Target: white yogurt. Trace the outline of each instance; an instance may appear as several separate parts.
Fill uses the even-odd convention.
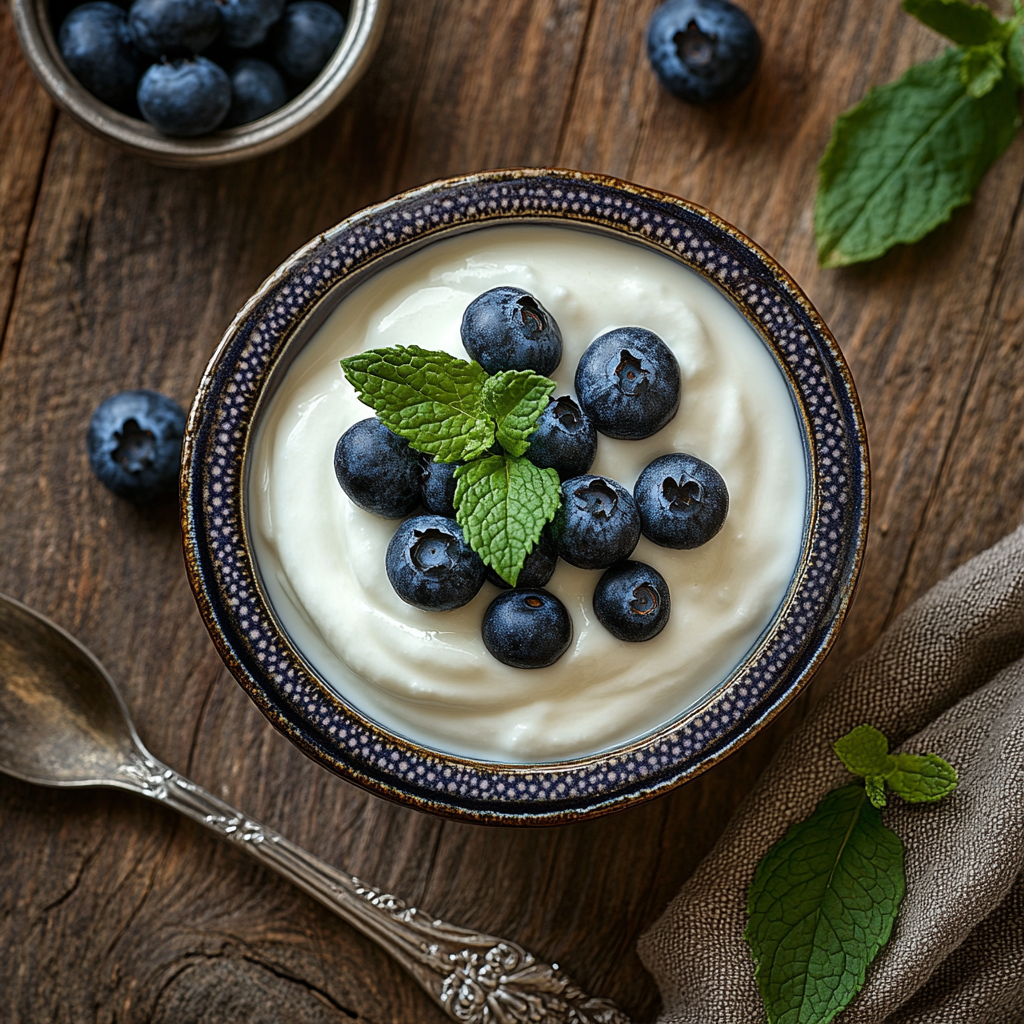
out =
[[[590,754],[643,734],[678,715],[717,687],[750,650],[778,611],[799,557],[805,518],[807,471],[795,410],[786,382],[762,340],[731,303],[702,278],[671,260],[635,244],[570,228],[539,226],[490,227],[435,244],[378,273],[344,299],[295,360],[266,412],[253,452],[248,491],[252,544],[268,595],[282,624],[319,674],[350,704],[398,734],[447,753],[508,762],[554,761]],[[614,327],[638,325],[656,332],[673,350],[682,372],[680,411],[662,431],[642,442],[600,438],[592,472],[612,477],[631,490],[640,471],[656,456],[683,450],[711,463],[727,482],[731,503],[725,526],[712,541],[693,551],[666,550],[643,538],[632,557],[657,567],[672,589],[672,613],[667,627],[652,641],[635,644],[618,641],[595,620],[591,598],[600,574],[560,563],[547,588],[564,602],[573,619],[574,643],[558,662],[546,669],[518,670],[498,663],[483,647],[479,624],[497,589],[488,583],[469,605],[449,613],[425,613],[401,601],[384,573],[385,548],[397,524],[361,510],[348,499],[334,478],[333,451],[342,432],[370,414],[343,376],[338,361],[355,350],[413,344],[466,357],[460,338],[462,312],[476,295],[498,285],[516,285],[534,294],[561,326],[564,348],[554,395],[572,394],[576,363],[591,340]]]

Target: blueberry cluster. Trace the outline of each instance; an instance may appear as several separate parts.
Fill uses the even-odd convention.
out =
[[[461,607],[476,596],[486,579],[504,590],[486,609],[481,627],[485,646],[499,661],[518,668],[539,668],[553,664],[569,647],[573,633],[571,617],[559,599],[544,589],[561,558],[577,567],[602,571],[592,602],[599,621],[618,639],[635,642],[651,639],[665,628],[672,608],[666,579],[654,567],[629,559],[642,534],[665,548],[690,549],[707,542],[722,528],[730,501],[724,480],[713,467],[694,456],[678,452],[656,458],[641,472],[632,493],[613,479],[588,473],[596,457],[598,432],[617,439],[643,439],[662,429],[678,411],[681,392],[680,370],[671,350],[652,331],[628,326],[603,333],[584,352],[575,373],[576,400],[569,396],[553,397],[537,421],[526,457],[539,467],[556,469],[561,481],[561,507],[524,563],[514,589],[487,567],[466,542],[455,518],[453,465],[426,459],[374,417],[355,423],[338,441],[333,462],[338,482],[352,500],[363,509],[386,518],[405,518],[422,506],[427,512],[403,520],[388,546],[385,570],[401,599],[423,610],[442,611]],[[480,295],[465,309],[461,336],[467,352],[491,374],[516,368],[551,374],[562,358],[562,338],[554,319],[533,296],[518,288],[500,287]]]
[[[109,0],[94,0],[74,7],[61,21],[58,37],[59,49],[70,71],[99,99],[124,113],[141,116],[164,135],[191,137],[255,121],[280,107],[315,78],[338,45],[345,28],[345,17],[333,6],[319,0],[136,0],[127,9]]]

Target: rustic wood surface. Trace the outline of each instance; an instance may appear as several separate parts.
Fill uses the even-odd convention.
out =
[[[785,732],[898,612],[945,573],[1017,525],[1024,496],[1024,305],[1023,146],[1019,139],[985,180],[975,203],[925,243],[856,270],[820,271],[815,264],[811,229],[816,164],[835,116],[868,88],[941,51],[941,41],[902,13],[896,0],[744,0],[764,35],[765,61],[751,89],[726,104],[695,110],[660,90],[645,61],[641,34],[656,0],[395,0],[380,53],[363,82],[335,114],[299,142],[260,160],[205,173],[163,169],[117,153],[54,110],[21,59],[6,6],[0,8],[0,476],[4,550],[0,588],[52,616],[88,644],[120,682],[144,740],[158,756],[320,855],[453,921],[515,938],[645,1022],[657,1014],[658,994],[635,954],[635,941],[705,854]],[[858,594],[837,648],[809,691],[760,736],[700,779],[655,802],[589,824],[540,830],[497,830],[440,821],[372,798],[315,766],[271,729],[223,668],[199,619],[185,577],[174,509],[136,510],[110,496],[89,474],[83,447],[85,424],[98,400],[124,387],[156,387],[187,405],[221,331],[265,275],[310,236],[366,204],[443,175],[514,165],[559,165],[619,175],[705,204],[755,238],[799,279],[840,340],[860,387],[872,445],[873,505],[869,545]],[[311,900],[183,819],[141,799],[111,792],[52,793],[0,777],[0,1020],[38,1022],[437,1022],[442,1016],[386,956]]]

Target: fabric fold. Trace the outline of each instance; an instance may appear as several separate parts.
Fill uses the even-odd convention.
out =
[[[851,780],[830,745],[856,725],[869,723],[887,734],[894,750],[937,753],[957,767],[961,782],[954,794],[937,805],[907,805],[894,796],[883,813],[885,823],[900,835],[906,847],[907,892],[891,939],[870,968],[863,990],[836,1022],[849,1024],[1008,1024],[1024,1020],[1024,664],[1024,531],[1023,527],[952,574],[902,614],[865,656],[856,662],[782,746],[714,848],[660,918],[639,942],[640,956],[657,981],[663,997],[662,1024],[751,1024],[767,1019],[754,981],[754,963],[742,935],[746,922],[746,894],[758,861],[793,823],[807,817],[828,791]]]

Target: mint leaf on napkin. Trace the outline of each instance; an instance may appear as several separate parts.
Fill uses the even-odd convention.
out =
[[[411,346],[369,350],[343,359],[341,364],[346,377],[359,393],[360,400],[373,408],[382,422],[395,433],[408,440],[414,448],[444,462],[471,460],[486,452],[495,440],[494,423],[484,407],[483,393],[488,374],[476,363],[459,359],[446,353]]]
[[[966,64],[963,51],[952,50],[935,60],[912,67],[896,82],[871,90],[862,102],[839,117],[819,168],[819,187],[815,210],[815,227],[820,263],[828,268],[876,258],[897,243],[913,243],[945,221],[955,208],[969,202],[981,177],[1008,146],[1018,128],[1017,87],[1011,76],[1004,75],[979,98],[969,94],[961,73],[965,66],[977,70],[972,58]],[[985,85],[984,68],[971,79],[979,90]]]
[[[759,862],[748,895],[748,925],[744,932],[756,964],[755,974],[770,1024],[828,1024],[851,1002],[863,984],[870,964],[889,937],[905,890],[902,840],[880,820],[886,786],[910,802],[939,800],[957,787],[957,772],[938,755],[890,754],[887,737],[870,725],[861,725],[834,743],[836,753],[850,771],[864,777],[865,785],[847,785],[828,794],[805,821],[793,825]]]
[[[538,468],[525,459],[506,455],[496,455],[460,466],[455,470],[456,488],[455,499],[456,517],[470,546],[508,583],[514,587],[525,559],[536,543],[545,524],[552,519],[560,504],[560,486],[557,470]]]
[[[851,784],[827,795],[808,819],[791,827],[758,865],[748,898],[749,922],[744,934],[757,964],[756,976],[770,1024],[829,1024],[852,999],[863,984],[867,968],[890,934],[905,890],[902,840],[881,823],[880,812],[869,802],[863,786]]]
[[[960,45],[971,46],[982,44],[998,38],[1003,30],[1003,25],[983,3],[968,4],[962,0],[903,0],[903,9],[926,25]]]
[[[832,747],[851,773],[865,777],[869,799],[874,806],[880,808],[886,805],[885,791],[887,787],[908,802],[936,801],[956,789],[958,778],[955,769],[942,758],[930,753],[924,755],[910,754],[889,755],[888,739],[880,731],[869,725],[860,725],[836,742]]]
[[[523,456],[529,447],[528,439],[535,429],[537,420],[547,405],[549,398],[556,386],[555,382],[531,371],[519,371],[511,370],[497,373],[485,380],[483,391],[484,408],[496,420],[496,439],[508,453],[514,456]]]
[[[958,785],[958,776],[956,771],[948,762],[934,754],[929,753],[924,755],[903,754],[897,755],[895,769],[885,780],[889,788],[907,802],[934,802],[951,793]]]

